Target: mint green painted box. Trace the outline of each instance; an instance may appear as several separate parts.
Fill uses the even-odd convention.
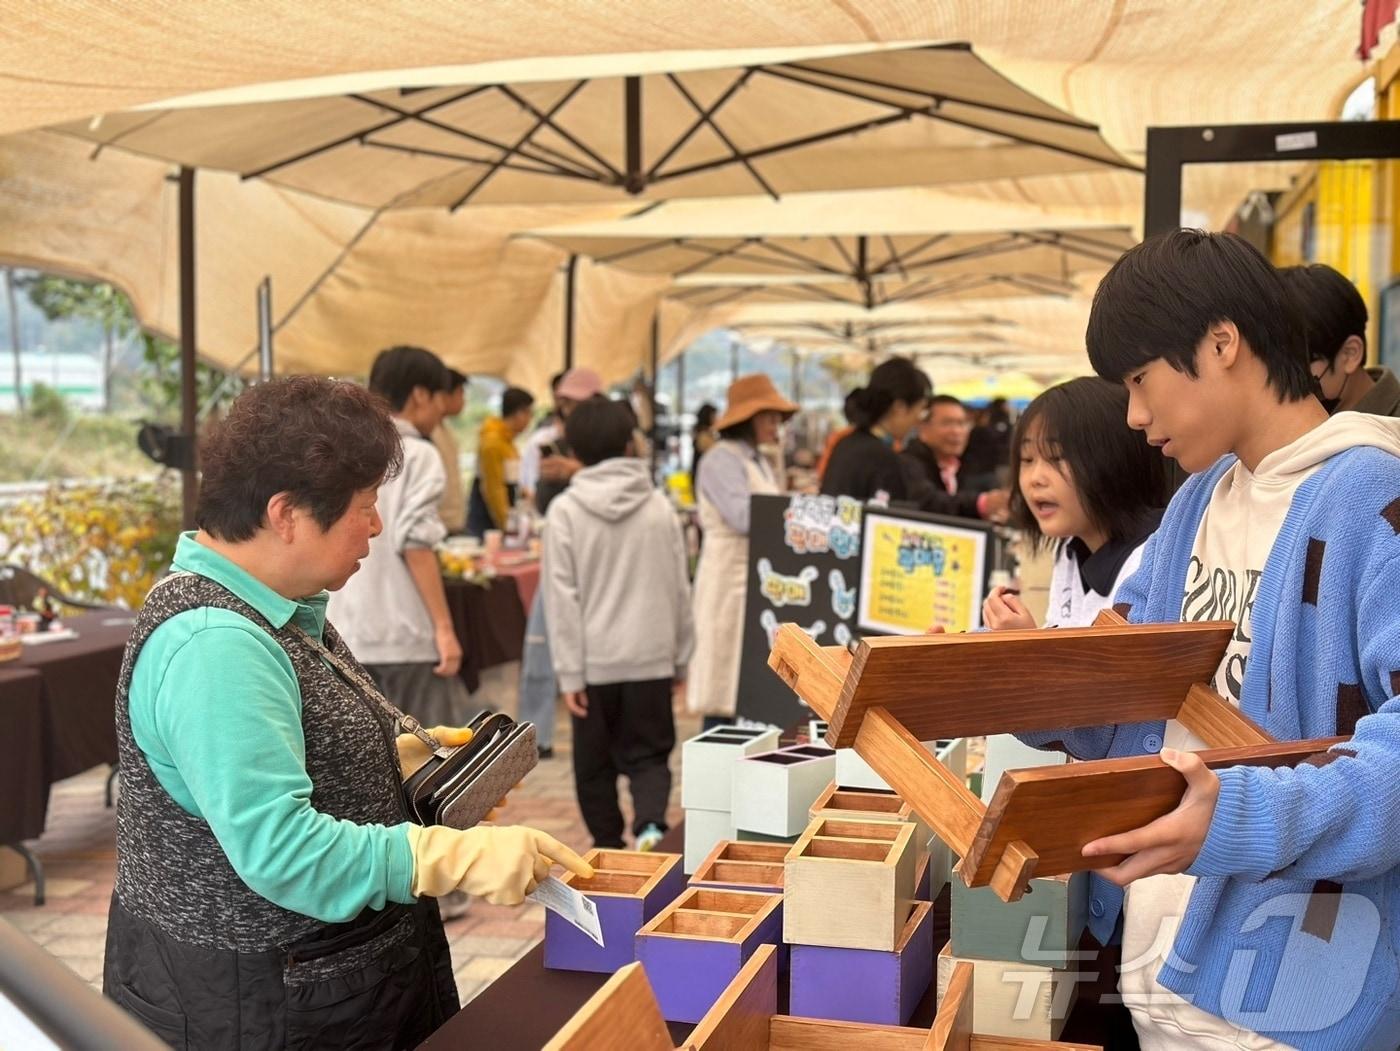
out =
[[[990,887],[968,888],[960,877],[953,875],[950,912],[950,941],[954,957],[1023,962],[1041,967],[1064,969],[1075,965],[1073,957],[1086,924],[1088,899],[1088,873],[1083,871],[1063,876],[1032,879],[1029,892],[1016,902],[1003,902]]]

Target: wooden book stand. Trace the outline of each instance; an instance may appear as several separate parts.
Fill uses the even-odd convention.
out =
[[[1176,808],[1185,790],[1185,779],[1153,754],[1006,772],[987,806],[919,744],[921,740],[993,733],[1037,731],[1176,718],[1210,747],[1198,754],[1211,768],[1235,765],[1293,766],[1346,738],[1279,743],[1205,685],[1219,664],[1233,626],[1227,623],[1132,626],[1108,610],[1090,628],[863,639],[853,657],[840,648],[821,648],[793,625],[780,628],[768,663],[829,726],[828,743],[853,747],[962,859],[958,869],[968,886],[991,886],[1004,901],[1018,900],[1032,878],[1116,865],[1122,856],[1082,857],[1081,848],[1090,841],[1140,827]]]

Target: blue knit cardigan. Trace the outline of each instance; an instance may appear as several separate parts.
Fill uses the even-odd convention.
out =
[[[1400,674],[1400,458],[1368,446],[1337,454],[1298,488],[1259,582],[1252,614],[1253,638],[1241,694],[1241,710],[1280,741],[1353,734],[1352,741],[1294,769],[1234,768],[1219,770],[1220,794],[1208,836],[1189,873],[1198,878],[1170,957],[1158,976],[1161,984],[1208,1012],[1306,1051],[1367,1051],[1400,1047]],[[1189,561],[1203,516],[1220,479],[1236,459],[1226,457],[1182,486],[1145,550],[1141,568],[1118,590],[1118,608],[1134,623],[1179,622]],[[1059,739],[1074,756],[1084,759],[1149,754],[1162,748],[1163,721],[1020,735],[1032,745]],[[1104,945],[1113,934],[1122,904],[1122,890],[1096,875],[1091,882],[1090,928]]]

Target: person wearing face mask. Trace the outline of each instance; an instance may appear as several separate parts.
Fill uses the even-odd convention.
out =
[[[327,615],[327,597],[361,574],[374,546],[392,527],[377,510],[385,479],[400,476],[410,452],[442,470],[431,443],[403,432],[380,398],[352,383],[304,376],[272,380],[246,390],[203,440],[197,530],[180,536],[170,574],[153,588],[135,621],[118,682],[114,717],[122,777],[116,836],[117,871],[107,927],[103,992],[170,1046],[206,1049],[417,1046],[459,1008],[450,955],[435,897],[465,891],[500,905],[519,905],[556,862],[584,876],[593,872],[573,851],[542,832],[523,827],[479,826],[465,830],[411,823],[401,783],[428,759],[428,746],[387,702]],[[472,731],[436,726],[430,734],[441,744],[466,744]],[[440,486],[420,497],[434,508]]]
[[[714,422],[721,439],[705,454],[697,475],[697,497],[703,537],[692,600],[695,640],[687,696],[689,711],[704,716],[705,728],[732,720],[736,711],[742,635],[736,628],[743,620],[747,586],[750,497],[756,494],[777,494],[781,486],[761,449],[777,441],[781,424],[799,409],[781,396],[765,374],[753,374],[737,378],[728,388],[725,412]]]
[[[845,402],[845,413],[854,429],[833,448],[822,478],[821,492],[826,495],[844,495],[860,501],[908,502],[909,498],[908,477],[895,448],[909,437],[927,409],[933,390],[928,376],[906,357],[892,357],[873,369],[867,385],[851,392]]]
[[[1400,418],[1400,380],[1387,367],[1366,368],[1368,309],[1358,290],[1344,275],[1323,263],[1282,268],[1279,272],[1289,297],[1304,327],[1311,371],[1318,383],[1317,396],[1329,414],[1349,411]]]

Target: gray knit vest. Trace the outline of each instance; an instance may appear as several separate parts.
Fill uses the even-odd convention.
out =
[[[319,812],[360,824],[396,824],[406,821],[392,721],[379,708],[341,680],[316,651],[287,632],[275,629],[254,609],[213,580],[190,572],[169,577],[154,588],[137,618],[124,657],[117,690],[116,723],[122,787],[117,810],[117,894],[128,911],[148,921],[177,941],[239,952],[260,952],[291,944],[326,926],[322,921],[280,907],[247,886],[232,867],[206,821],[187,812],[160,786],[132,735],[128,708],[132,673],[144,643],[158,626],[180,613],[208,606],[240,614],[274,639],[287,653],[299,681],[307,771],[313,786],[311,805]],[[354,658],[328,623],[323,642],[335,653],[354,665]],[[217,695],[222,683],[210,681],[204,688]]]

